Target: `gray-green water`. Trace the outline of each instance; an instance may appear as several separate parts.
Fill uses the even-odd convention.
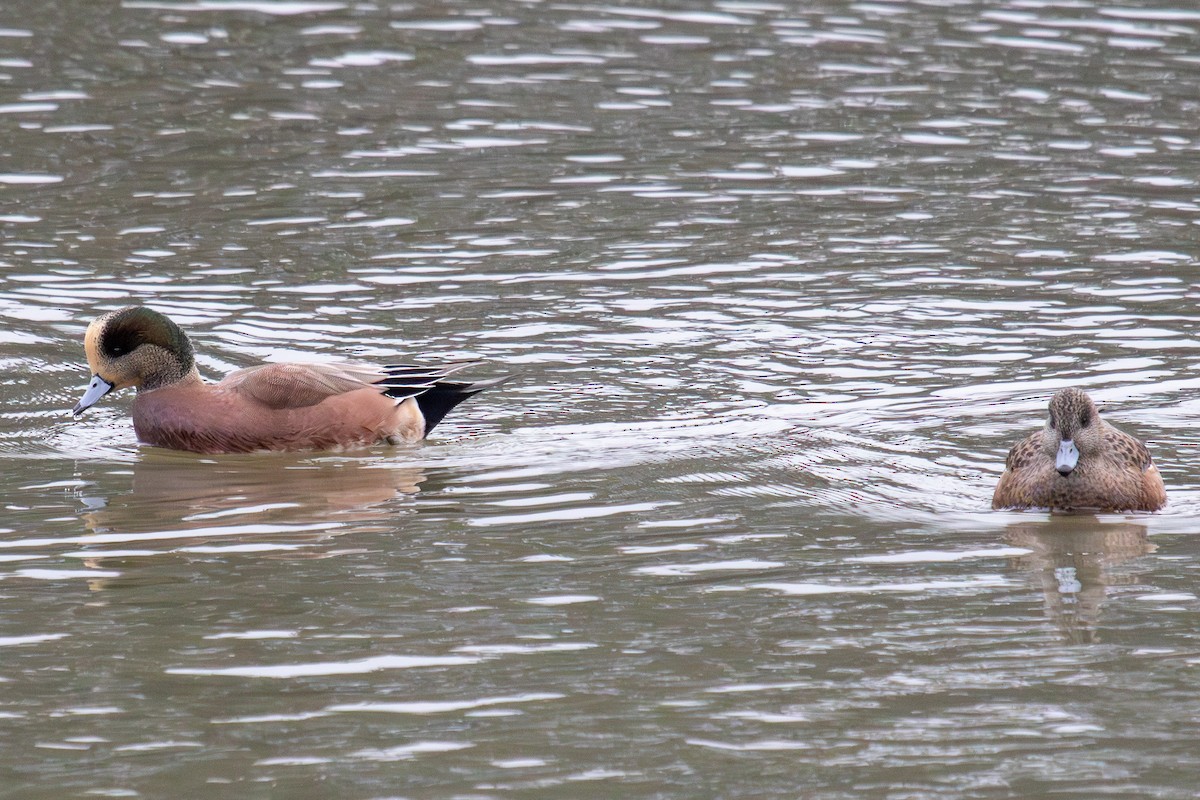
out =
[[[159,0],[56,3],[10,0],[0,7],[0,452],[0,797],[409,798],[600,797],[841,798],[1194,797],[1200,775],[1200,600],[1197,301],[1200,12],[1148,2],[737,2],[648,4]],[[73,422],[66,414],[87,381],[80,337],[95,314],[134,301],[155,305],[189,329],[208,377],[267,358],[480,358],[513,381],[464,405],[422,446],[342,454],[198,457],[137,446],[122,395]],[[1083,385],[1112,421],[1148,441],[1168,484],[1171,505],[1160,515],[1075,517],[987,510],[1008,446],[1038,424],[1052,389]]]

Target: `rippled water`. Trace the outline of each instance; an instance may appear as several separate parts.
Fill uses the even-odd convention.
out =
[[[162,0],[54,4],[11,0],[0,11],[0,293],[2,386],[0,516],[0,797],[1042,797],[1193,797],[1200,763],[1197,437],[1197,149],[1200,12],[1149,2],[741,2],[641,4]],[[80,337],[91,317],[134,300],[155,305],[189,330],[208,377],[267,358],[482,358],[478,378],[511,372],[512,381],[463,405],[421,446],[337,454],[197,456],[137,446],[122,395],[73,420],[66,414],[87,381]],[[1090,518],[988,510],[1007,448],[1038,425],[1050,392],[1067,384],[1086,387],[1111,421],[1147,440],[1167,483],[1171,503],[1163,514]]]

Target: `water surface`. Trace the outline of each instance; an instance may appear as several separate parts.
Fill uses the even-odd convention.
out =
[[[0,545],[0,797],[788,797],[1192,797],[1199,768],[1197,610],[1197,347],[1195,86],[1200,78],[1200,13],[1135,3],[720,2],[707,4],[249,2],[158,0],[56,5],[16,0],[0,11],[0,197],[0,357],[3,391]],[[190,331],[207,377],[266,359],[482,359],[477,377],[513,373],[512,381],[463,405],[422,445],[347,453],[199,456],[138,446],[120,394],[73,421],[66,414],[87,381],[80,338],[90,318],[133,301],[154,305]],[[989,511],[1006,450],[1040,423],[1049,394],[1068,384],[1086,388],[1110,421],[1146,440],[1169,486],[1163,514],[1089,517]]]

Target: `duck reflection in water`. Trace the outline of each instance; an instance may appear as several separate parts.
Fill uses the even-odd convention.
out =
[[[1092,516],[1057,516],[1048,521],[1021,523],[1010,526],[1003,537],[1008,543],[1032,551],[1013,560],[1013,566],[1029,572],[1042,591],[1046,612],[1068,642],[1078,644],[1097,642],[1101,610],[1109,586],[1135,584],[1139,571],[1135,560],[1154,551],[1155,546],[1149,542],[1145,526],[1134,523],[1104,523]]]
[[[114,557],[127,562],[131,550],[155,556],[201,546],[218,547],[251,546],[289,551],[289,558],[303,557],[307,546],[344,533],[373,528],[375,524],[393,526],[405,498],[416,494],[428,477],[421,468],[399,467],[378,458],[320,457],[291,454],[260,454],[214,458],[179,452],[149,450],[130,469],[110,469],[90,479],[94,487],[80,497],[88,509],[80,516],[97,541],[93,544],[85,539],[78,544],[87,549],[125,551],[126,555],[107,557],[98,552],[84,562],[93,567],[112,567]]]

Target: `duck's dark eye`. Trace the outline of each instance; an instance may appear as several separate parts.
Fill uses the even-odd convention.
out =
[[[118,330],[108,337],[103,344],[103,350],[107,356],[114,358],[119,357],[136,349],[138,345],[142,343],[136,333],[133,333],[122,330]]]
[[[1081,427],[1087,427],[1091,421],[1091,416],[1087,412],[1083,412],[1080,416],[1079,421]]]

